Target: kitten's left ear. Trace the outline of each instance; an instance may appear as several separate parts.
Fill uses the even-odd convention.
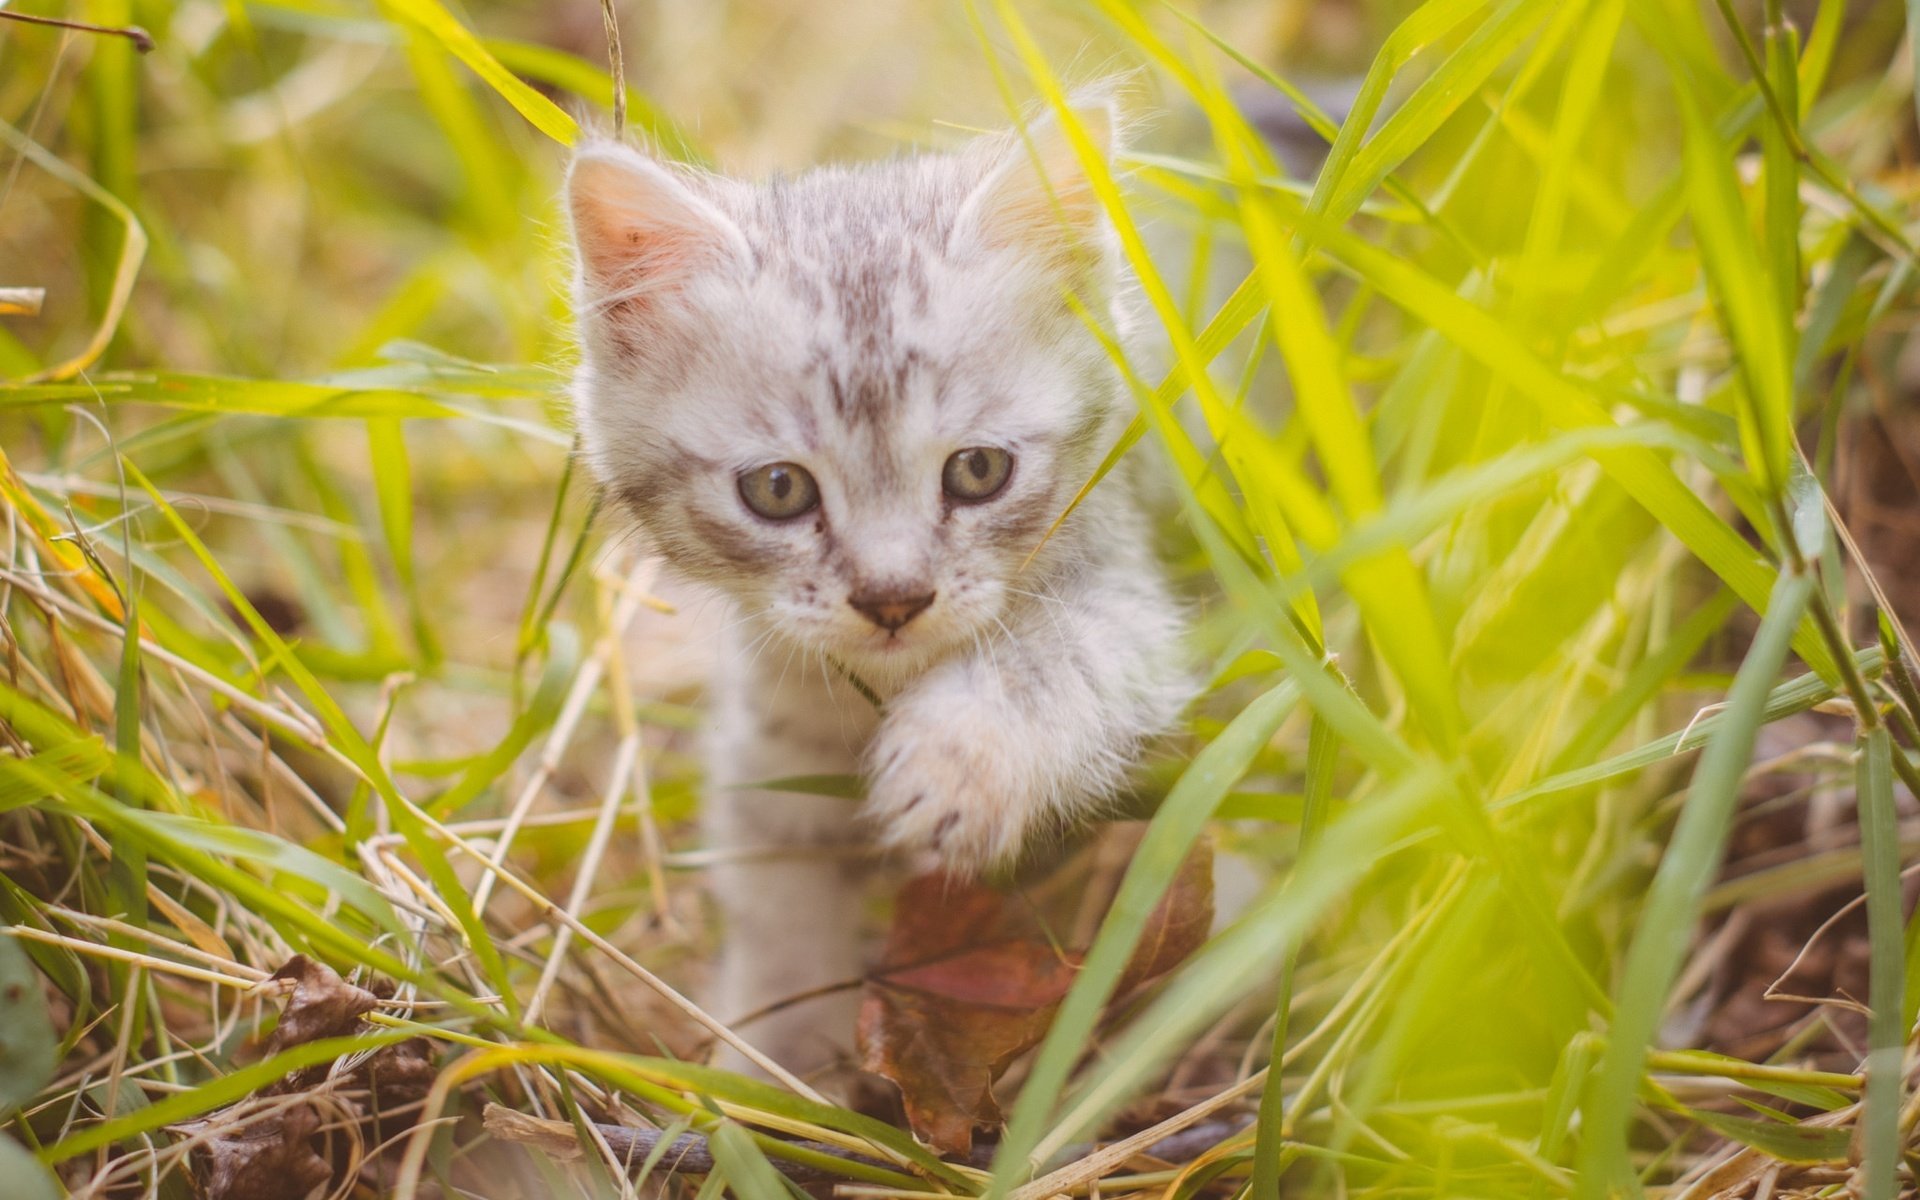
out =
[[[1057,113],[1049,112],[999,140],[984,179],[967,199],[956,222],[955,236],[1036,255],[1064,266],[1083,265],[1100,255],[1108,222],[1073,133]],[[1069,109],[1072,121],[1103,168],[1111,164],[1118,117],[1111,95],[1074,100]]]

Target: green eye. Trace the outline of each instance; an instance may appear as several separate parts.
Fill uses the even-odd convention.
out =
[[[739,476],[738,487],[742,500],[754,513],[771,520],[787,520],[801,515],[819,506],[819,493],[816,481],[805,468],[791,462],[781,462],[760,467]]]
[[[973,447],[958,451],[948,458],[943,469],[942,480],[945,492],[954,499],[969,503],[977,503],[991,498],[1006,486],[1014,462],[1008,451],[995,447]]]

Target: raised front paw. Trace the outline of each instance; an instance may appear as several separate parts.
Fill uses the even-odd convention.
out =
[[[947,870],[969,874],[1015,858],[1048,805],[1048,791],[1039,771],[1034,770],[1036,732],[974,712],[909,710],[891,714],[877,731],[871,748],[867,811],[883,846],[910,852],[929,852]]]

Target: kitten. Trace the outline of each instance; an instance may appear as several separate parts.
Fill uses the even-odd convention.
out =
[[[1131,406],[1120,375],[1067,296],[1112,328],[1124,327],[1123,278],[1113,234],[1063,126],[1046,121],[945,154],[923,154],[754,185],[662,164],[622,144],[595,140],[578,150],[568,177],[581,353],[574,398],[585,457],[673,567],[728,596],[734,609],[715,682],[704,816],[710,841],[728,853],[710,879],[727,927],[712,1008],[724,1021],[858,975],[866,838],[965,874],[1015,859],[1025,844],[1089,816],[1120,784],[1146,740],[1169,726],[1189,693],[1176,650],[1181,623],[1151,554],[1149,529],[1124,470],[1112,473],[1043,547],[1042,536],[1117,438]],[[847,989],[751,1022],[742,1034],[792,1070],[824,1067],[851,1037],[856,994]],[[743,788],[788,776],[858,773],[868,785],[860,820],[846,800]],[[1103,154],[1114,136],[1112,107],[1097,101],[1076,114]]]

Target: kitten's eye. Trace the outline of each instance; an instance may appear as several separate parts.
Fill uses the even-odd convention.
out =
[[[972,447],[955,452],[945,463],[942,476],[944,490],[950,496],[966,503],[977,503],[991,498],[1005,486],[1010,476],[1013,460],[1008,451],[995,447]]]
[[[772,520],[785,520],[799,516],[814,509],[819,504],[819,491],[815,480],[805,468],[793,463],[781,462],[760,467],[739,476],[738,489],[744,503],[756,514]]]

